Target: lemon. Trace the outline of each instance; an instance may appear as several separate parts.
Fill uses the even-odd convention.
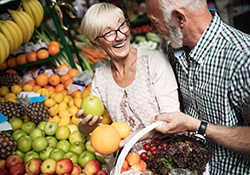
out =
[[[66,126],[70,124],[70,117],[63,117],[65,118],[60,118],[60,120],[58,124],[58,126]]]
[[[44,88],[41,88],[41,92],[40,95],[42,96],[46,96],[46,100],[47,99],[50,97],[50,93],[48,89]]]
[[[60,92],[58,92],[58,94],[57,92],[53,98],[58,104],[62,102],[64,99],[64,94]]]
[[[130,134],[130,127],[126,122],[120,121],[116,121],[118,122],[113,122],[111,125],[115,127],[119,133],[119,134],[122,139],[126,137]]]
[[[68,108],[68,106],[66,102],[62,101],[62,102],[58,104],[58,110],[61,111],[69,109]]]
[[[48,98],[49,99],[45,99],[44,104],[47,108],[49,108],[53,107],[56,103],[54,99]]]
[[[69,117],[72,115],[67,111],[69,110],[61,110],[63,111],[59,111],[59,113],[58,113],[60,118],[64,118]]]
[[[23,91],[28,92],[32,92],[33,88],[33,86],[29,84],[25,84],[22,88]]]
[[[51,117],[58,115],[58,111],[59,113],[58,108],[57,106],[53,106],[48,109],[48,110],[50,114],[50,116],[53,116]]]
[[[8,94],[10,92],[8,87],[7,86],[4,86],[0,87],[0,96],[4,96]]]
[[[103,115],[102,114],[103,119],[102,119],[101,123],[106,124],[111,124],[112,122],[112,120],[107,110],[105,108]]]
[[[90,95],[90,90],[89,89],[85,89],[81,94],[81,98],[83,99],[88,96]]]
[[[12,93],[7,93],[4,97],[5,100],[14,99],[16,99],[16,94]]]
[[[18,94],[22,91],[22,87],[16,84],[14,85],[12,85],[11,88],[11,92],[17,94]]]
[[[68,103],[70,100],[69,95],[65,95],[67,96],[64,96],[64,102],[68,104]]]
[[[74,114],[71,118],[71,123],[77,125],[80,120],[80,118],[76,118]]]
[[[74,104],[77,108],[81,109],[80,108],[82,102],[82,98],[80,97],[74,97],[73,100],[74,100]]]
[[[81,91],[77,91],[75,95],[73,96],[76,97],[80,97],[81,98],[82,91],[81,93]]]
[[[69,112],[72,116],[76,114],[78,112],[79,108],[77,108],[77,107],[73,105],[74,106],[69,107],[68,112],[69,110]]]

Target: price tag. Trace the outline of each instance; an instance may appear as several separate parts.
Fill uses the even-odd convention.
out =
[[[86,86],[92,82],[92,76],[91,72],[87,71],[89,70],[84,70],[84,71],[80,73],[72,79],[77,82],[83,82],[85,85]]]

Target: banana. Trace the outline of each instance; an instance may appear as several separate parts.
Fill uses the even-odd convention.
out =
[[[39,6],[38,8],[37,5],[33,3],[33,0],[28,0],[27,3],[30,8],[31,12],[32,12],[35,24],[35,26],[36,28],[40,26],[41,20],[41,15],[43,14],[40,14]]]
[[[42,21],[44,16],[44,10],[42,4],[37,0],[29,0],[32,1],[33,5],[36,6],[39,11],[39,16],[40,18],[39,23],[41,24]]]
[[[27,11],[27,13],[32,19],[34,23],[34,27],[35,25],[35,20],[32,12],[29,5],[28,4],[27,0],[22,0],[21,3],[23,8],[26,13]]]
[[[23,36],[23,43],[22,41],[23,45],[27,40],[28,35],[28,31],[27,27],[29,27],[25,25],[23,21],[18,14],[19,12],[20,11],[9,10],[8,11],[13,19],[19,26],[22,32]]]
[[[22,21],[25,25],[27,30],[27,37],[25,41],[24,41],[25,43],[29,41],[31,38],[33,34],[35,28],[34,26],[34,22],[28,13],[24,11],[19,11],[18,14]]]
[[[6,20],[5,22],[7,26],[7,23],[9,25],[12,32],[13,32],[13,37],[16,33],[19,39],[19,44],[18,42],[19,47],[18,45],[19,48],[23,42],[23,35],[21,30],[17,23],[13,22],[15,21],[10,20]]]
[[[4,25],[4,22],[0,22],[0,30],[6,37],[9,43],[10,47],[10,53],[13,53],[14,52],[16,47],[17,47],[17,45],[14,38],[13,37],[11,33],[8,28]]]
[[[2,46],[5,48],[5,53],[6,51],[5,55],[6,53],[5,58],[7,58],[9,56],[10,52],[10,46],[8,41],[4,34],[0,32],[0,38],[3,44]]]
[[[10,24],[9,21],[11,20],[5,20],[3,24],[9,31],[11,34],[15,42],[14,52],[15,51],[20,47],[20,46],[22,42],[23,41],[19,39],[21,38],[19,37],[17,32],[15,27],[14,29]],[[20,31],[20,28],[19,29]]]
[[[0,47],[0,64],[2,64],[6,58],[7,53],[6,55],[6,49],[2,40],[1,39],[0,37],[0,45],[3,47]],[[0,34],[2,34],[1,32]]]

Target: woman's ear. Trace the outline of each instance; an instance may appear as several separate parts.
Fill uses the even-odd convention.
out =
[[[172,14],[173,18],[176,22],[181,28],[184,27],[185,24],[187,20],[186,19],[186,10],[184,9],[178,8],[180,9],[174,9]]]

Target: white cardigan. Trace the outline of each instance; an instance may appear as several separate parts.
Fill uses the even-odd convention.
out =
[[[179,111],[179,103],[176,79],[170,64],[163,54],[156,50],[151,50],[147,51],[138,49],[136,66],[137,64],[135,79],[130,85],[125,88],[119,87],[115,82],[112,76],[110,62],[107,63],[96,69],[91,88],[91,94],[100,97],[106,108],[109,112],[113,121],[125,121],[130,125],[132,132],[143,128],[151,123],[154,116],[160,113]],[[127,95],[127,99],[123,100],[123,96],[126,91]]]

